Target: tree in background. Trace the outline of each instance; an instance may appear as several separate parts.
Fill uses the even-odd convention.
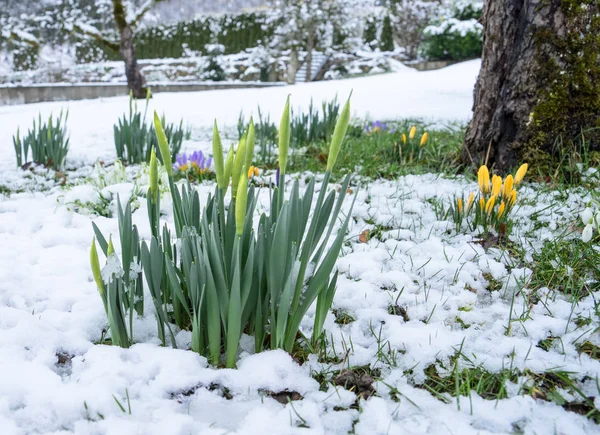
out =
[[[466,162],[485,163],[503,171],[525,161],[547,174],[556,167],[562,158],[573,159],[580,153],[600,150],[600,2],[596,0],[527,0],[516,2],[512,0],[485,1],[483,12],[484,38],[482,66],[475,88],[474,103],[474,114],[466,133],[463,157]]]
[[[393,36],[397,46],[405,48],[405,54],[408,59],[413,59],[417,57],[424,37],[424,30],[429,24],[432,18],[442,3],[442,0],[387,0],[386,5],[393,29]]]
[[[125,64],[125,71],[128,87],[135,98],[146,98],[145,80],[138,67],[135,45],[135,33],[144,17],[156,4],[166,0],[148,0],[136,9],[134,4],[125,0],[96,0],[91,2],[83,0],[64,0],[73,4],[69,14],[65,19],[65,28],[77,35],[95,40],[106,48],[119,52]],[[98,19],[94,15],[99,15]]]
[[[268,19],[268,23],[275,25],[274,35],[271,42],[270,47],[278,52],[290,50],[290,64],[288,70],[288,82],[294,83],[296,72],[299,66],[298,55],[300,51],[307,51],[305,62],[307,69],[306,81],[311,81],[312,54],[314,49],[332,50],[335,31],[345,34],[351,34],[354,22],[352,8],[353,0],[272,0],[270,4],[273,10]]]

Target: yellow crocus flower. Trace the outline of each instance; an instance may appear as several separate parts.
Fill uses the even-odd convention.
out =
[[[479,207],[482,212],[484,211],[485,207],[485,201],[483,197],[481,199],[480,197],[479,203]]]
[[[463,210],[463,202],[462,198],[458,198],[457,201],[457,208],[459,213],[462,214]]]
[[[409,132],[409,139],[413,139],[415,137],[417,129],[416,126],[412,126]]]
[[[500,195],[502,188],[502,179],[499,175],[494,175],[492,178],[492,196],[496,196]]]
[[[491,196],[489,200],[487,202],[485,206],[485,212],[489,215],[490,215],[494,207],[496,198],[495,196]]]
[[[506,206],[504,201],[502,201],[499,207],[498,212],[498,219],[500,219],[504,213],[505,209]]]
[[[525,175],[528,169],[528,164],[526,163],[520,166],[516,173],[514,181],[514,184],[517,185],[521,182]]]
[[[514,179],[511,173],[506,178],[504,182],[503,195],[504,199],[508,199],[513,188],[514,184]]]
[[[483,165],[479,168],[478,173],[478,182],[481,192],[485,194],[489,192],[489,182],[490,184],[489,171],[487,167],[488,166]]]
[[[407,138],[406,134],[403,133],[402,136],[402,140],[403,144],[406,144],[407,140]]]
[[[427,142],[428,138],[428,134],[426,131],[422,136],[420,142],[420,146],[423,147]]]

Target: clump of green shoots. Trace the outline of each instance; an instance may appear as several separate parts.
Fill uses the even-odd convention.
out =
[[[284,194],[290,138],[290,106],[288,98],[279,126],[279,183],[271,193],[270,211],[262,214],[255,224],[257,192],[248,179],[253,157],[255,130],[252,121],[245,130],[236,149],[231,148],[225,159],[219,131],[215,122],[213,133],[213,155],[217,186],[202,209],[198,193],[187,183],[181,189],[175,184],[171,165],[166,165],[173,206],[175,239],[165,225],[160,229],[160,196],[158,189],[156,156],[152,151],[150,162],[150,185],[147,196],[149,221],[152,232],[152,240],[138,242],[137,229],[132,225],[130,208],[118,211],[123,260],[118,262],[98,228],[94,227],[98,241],[108,258],[106,267],[101,271],[94,242],[92,249],[92,268],[106,310],[113,343],[125,347],[133,342],[132,318],[134,309],[140,316],[143,298],[140,274],[144,275],[156,312],[158,335],[164,345],[176,346],[175,328],[192,331],[192,350],[206,356],[212,364],[234,368],[242,332],[254,336],[256,353],[268,348],[279,348],[291,352],[299,334],[301,322],[313,302],[317,303],[312,338],[313,346],[322,338],[323,326],[335,294],[337,275],[333,270],[342,245],[350,217],[351,208],[334,235],[351,176],[346,176],[339,194],[327,187],[349,123],[350,106],[348,101],[341,112],[331,140],[328,163],[323,182],[315,201],[315,179],[311,180],[302,195],[297,180],[293,183],[288,199]],[[165,162],[172,161],[168,141],[157,114],[154,119],[160,152]],[[227,205],[225,198],[231,184],[232,196]]]
[[[143,114],[137,109],[137,103],[130,92],[129,111],[129,116],[123,115],[114,126],[114,140],[117,157],[122,161],[128,164],[137,164],[150,161],[151,150],[158,148],[157,138],[153,124],[146,122],[146,117],[149,101],[151,94],[148,89],[145,108]],[[183,138],[187,134],[183,128],[183,121],[180,121],[179,125],[171,124],[167,124],[163,115],[161,124],[164,125],[164,131],[170,145],[173,159],[171,163],[175,163],[175,157],[181,150]],[[160,154],[156,157],[162,162],[162,157]]]
[[[55,120],[51,114],[47,121],[43,122],[40,114],[37,121],[34,119],[32,128],[21,138],[19,130],[13,138],[13,143],[16,155],[17,166],[20,167],[29,162],[29,151],[31,151],[31,158],[34,163],[40,164],[58,171],[63,167],[69,148],[69,140],[66,130],[66,124],[68,116],[68,112],[63,115],[62,110]]]

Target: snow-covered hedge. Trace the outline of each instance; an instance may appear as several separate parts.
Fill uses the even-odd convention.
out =
[[[452,0],[446,7],[441,9],[438,18],[424,30],[425,39],[423,46],[423,57],[434,60],[454,60],[458,61],[480,57],[482,49],[482,41],[483,27],[478,20],[481,15],[483,4],[482,0]]]

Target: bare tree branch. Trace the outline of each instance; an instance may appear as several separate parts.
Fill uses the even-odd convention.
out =
[[[85,36],[94,39],[105,47],[111,50],[118,52],[120,47],[119,43],[111,40],[102,35],[98,30],[90,26],[83,25],[79,24],[72,24],[72,31],[77,34],[81,36]]]
[[[164,0],[147,0],[140,8],[135,15],[134,19],[131,21],[130,26],[135,28],[139,23],[146,13],[151,10],[154,5],[161,2],[166,1]]]
[[[16,41],[30,45],[32,47],[37,48],[41,47],[39,41],[32,35],[28,33],[20,31],[9,30],[7,39],[11,39]]]

